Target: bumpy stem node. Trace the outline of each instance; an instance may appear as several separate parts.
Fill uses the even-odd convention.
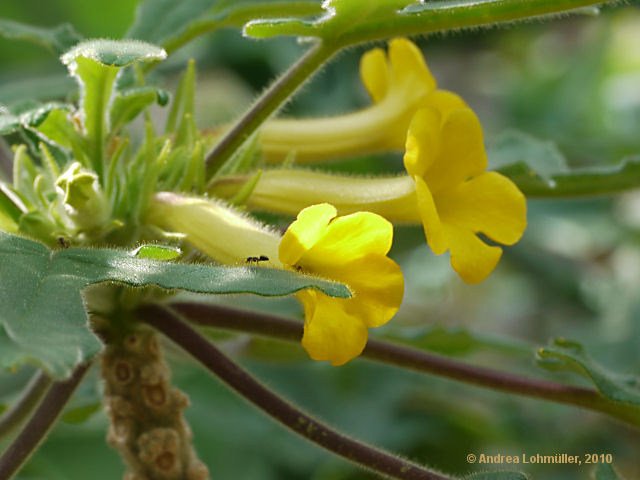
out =
[[[107,439],[108,443],[119,452],[130,470],[124,476],[124,480],[205,480],[209,478],[208,468],[198,459],[191,442],[192,433],[183,416],[183,412],[189,405],[189,399],[185,394],[169,385],[171,374],[160,349],[156,335],[150,330],[137,329],[125,335],[113,336],[104,353],[101,364],[103,378],[105,382],[104,401],[110,424]]]

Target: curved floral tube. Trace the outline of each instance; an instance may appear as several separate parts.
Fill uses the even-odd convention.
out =
[[[266,161],[270,163],[279,163],[293,153],[297,164],[349,156],[403,149],[407,130],[412,117],[419,108],[431,106],[443,111],[467,106],[459,96],[451,92],[437,89],[437,84],[427,66],[419,48],[408,39],[398,38],[390,41],[388,55],[380,48],[372,49],[362,56],[360,66],[361,79],[374,103],[370,107],[348,114],[325,118],[305,119],[277,119],[266,122],[260,130],[260,145]]]

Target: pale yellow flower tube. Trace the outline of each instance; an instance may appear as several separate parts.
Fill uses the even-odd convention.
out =
[[[265,263],[277,267],[283,267],[278,258],[278,247],[281,237],[278,233],[257,222],[249,217],[220,204],[194,197],[187,197],[169,192],[159,192],[152,197],[146,218],[147,222],[185,234],[186,240],[213,259],[225,264],[232,265],[243,263],[250,257],[266,256],[269,260]]]
[[[436,89],[437,84],[430,72],[418,47],[407,39],[400,38],[389,41],[388,57],[382,49],[376,48],[364,54],[360,64],[360,77],[374,103],[370,107],[348,114],[325,118],[289,119],[276,119],[266,122],[260,129],[260,145],[267,163],[280,163],[291,154],[295,155],[295,163],[305,163],[337,158],[403,149],[407,130],[412,117],[419,108],[430,106],[443,111],[465,107],[464,101],[454,93]]]
[[[327,202],[335,206],[341,215],[362,211],[372,211],[395,222],[421,223],[421,218],[417,204],[414,179],[407,175],[383,178],[372,178],[345,176],[307,170],[275,169],[263,171],[246,204],[251,207],[296,215],[301,210],[311,205]],[[232,198],[249,178],[242,176],[222,178],[213,183],[210,193],[222,198]]]

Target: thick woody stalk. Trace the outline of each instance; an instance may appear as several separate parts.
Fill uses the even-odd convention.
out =
[[[197,457],[192,445],[192,433],[183,416],[183,410],[189,406],[189,397],[170,385],[170,370],[164,359],[155,334],[149,330],[137,330],[109,339],[101,363],[102,375],[105,381],[104,402],[110,422],[107,438],[108,443],[119,452],[130,470],[124,475],[124,480],[205,480],[209,478],[208,469]]]

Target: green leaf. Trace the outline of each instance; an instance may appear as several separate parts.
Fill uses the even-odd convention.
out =
[[[73,48],[65,53],[61,58],[62,62],[69,68],[71,74],[75,74],[76,63],[81,59],[90,59],[104,66],[115,67],[121,68],[136,62],[141,62],[158,60],[162,60],[166,58],[166,52],[161,48],[146,42],[134,40],[121,40],[95,39],[85,41],[77,45]]]
[[[265,38],[281,35],[291,35],[303,37],[317,37],[339,46],[345,46],[398,36],[406,36],[507,22],[543,15],[549,15],[574,11],[581,7],[595,6],[602,2],[578,0],[559,0],[553,3],[546,0],[532,0],[525,2],[518,0],[470,0],[422,2],[418,0],[382,0],[374,2],[363,2],[359,0],[328,0],[322,3],[326,13],[314,20],[307,20],[303,18],[281,18],[274,20],[257,19],[246,24],[244,30],[246,35],[258,38]]]
[[[552,141],[543,141],[517,130],[508,130],[501,133],[487,150],[487,155],[489,159],[489,168],[493,170],[516,166],[520,166],[525,171],[529,171],[531,175],[535,175],[547,184],[553,186],[552,176],[569,171],[565,157]]]
[[[595,469],[594,480],[624,480],[616,473],[611,464],[603,463],[599,463]]]
[[[76,87],[75,82],[65,73],[59,74],[57,73],[53,74],[43,75],[11,81],[4,81],[0,87],[0,103],[8,104],[20,101],[31,100],[35,100],[44,101],[68,97],[73,93]]]
[[[31,358],[28,352],[23,349],[10,338],[0,322],[0,371],[16,371],[20,365],[31,360]]]
[[[514,472],[501,471],[497,472],[481,472],[472,474],[468,476],[464,477],[464,480],[528,480],[528,477],[524,473]]]
[[[22,128],[37,127],[41,125],[52,112],[57,111],[61,111],[68,112],[73,110],[72,105],[55,102],[49,102],[44,104],[36,106],[22,112],[18,115],[7,113],[0,115],[0,135],[4,135],[12,133]]]
[[[581,344],[559,338],[554,340],[551,346],[539,349],[536,360],[539,366],[554,371],[571,371],[577,373],[591,381],[603,396],[615,402],[629,404],[637,407],[640,406],[640,391],[638,387],[640,383],[639,379],[630,375],[626,376],[615,375],[590,359]]]
[[[0,35],[6,38],[24,40],[30,41],[41,45],[47,48],[58,56],[62,54],[78,42],[82,40],[82,36],[69,24],[64,24],[50,28],[37,27],[5,19],[0,19]]]
[[[308,288],[316,288],[328,295],[346,298],[351,294],[345,286],[316,278],[287,271],[257,267],[243,267],[233,268],[171,263],[137,258],[128,252],[116,250],[95,250],[72,248],[54,251],[37,242],[0,232],[0,319],[7,336],[14,344],[9,348],[1,348],[2,365],[10,367],[26,361],[37,364],[54,376],[66,376],[77,363],[93,356],[100,350],[101,344],[87,326],[87,317],[80,292],[85,286],[106,281],[115,281],[133,286],[154,285],[170,290],[182,289],[200,293],[230,294],[235,293],[251,293],[264,296],[283,296]]]
[[[323,12],[319,1],[286,1],[266,2],[257,0],[247,1],[224,2],[212,0],[185,0],[178,2],[171,0],[147,0],[140,3],[136,12],[136,20],[126,35],[129,38],[136,38],[160,44],[170,53],[202,34],[225,27],[240,27],[253,18],[274,18],[293,15],[315,15]]]
[[[135,62],[161,60],[166,59],[166,53],[163,49],[145,42],[131,40],[121,41],[98,39],[82,42],[64,54],[61,58],[62,62],[66,65],[71,75],[75,77],[81,87],[81,106],[83,114],[84,129],[88,143],[88,155],[97,174],[101,178],[105,170],[104,147],[104,140],[107,130],[106,112],[112,96],[114,82],[119,69]]]
[[[161,245],[143,245],[132,252],[132,254],[135,258],[158,260],[173,260],[180,256],[182,253],[180,249]]]
[[[168,93],[164,90],[152,87],[145,86],[128,89],[118,92],[112,102],[109,114],[110,116],[110,126],[111,132],[117,132],[121,126],[131,121],[136,117],[147,107],[156,102],[161,105],[165,105],[168,98]]]
[[[511,178],[525,195],[533,197],[568,197],[613,194],[637,188],[640,184],[640,155],[623,158],[617,165],[579,169],[574,170],[564,174],[553,175],[547,182],[527,166],[521,163],[502,167],[499,172]]]
[[[216,0],[183,0],[179,2],[172,0],[147,0],[139,3],[136,11],[134,23],[126,34],[127,38],[140,39],[160,44],[165,39],[182,31],[196,19],[200,18],[216,4]]]

